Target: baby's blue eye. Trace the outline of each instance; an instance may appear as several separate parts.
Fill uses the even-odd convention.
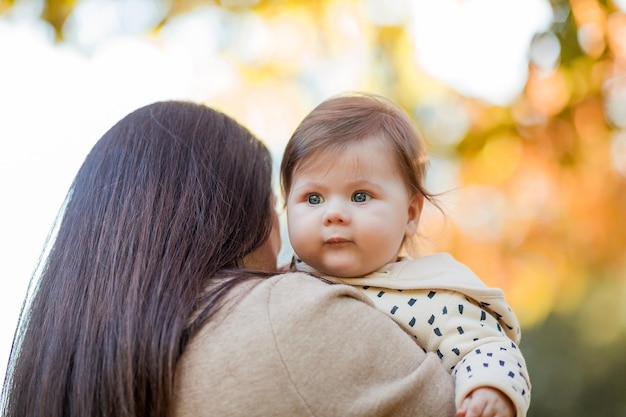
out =
[[[362,203],[372,198],[371,197],[371,196],[365,192],[357,192],[353,194],[352,199],[353,201],[358,203]]]
[[[323,198],[318,194],[311,194],[307,196],[307,202],[312,205],[316,205],[321,203],[323,202]]]

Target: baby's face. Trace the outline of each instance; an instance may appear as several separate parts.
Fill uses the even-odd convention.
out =
[[[415,234],[421,207],[421,198],[410,196],[391,150],[387,149],[383,141],[374,137],[343,152],[316,157],[294,171],[292,186],[287,199],[287,218],[289,238],[294,251],[303,261],[323,274],[342,277],[354,277],[368,274],[388,263],[396,260],[404,238]]]

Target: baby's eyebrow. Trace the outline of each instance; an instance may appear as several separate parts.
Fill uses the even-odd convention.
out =
[[[305,195],[303,194],[318,193],[322,194],[324,190],[322,186],[321,187],[319,183],[310,181],[306,181],[304,182],[300,182],[293,185],[288,195],[296,196],[294,197]]]
[[[363,179],[357,179],[359,180],[352,181],[347,184],[349,188],[371,188],[382,189],[382,186],[376,183],[369,180]]]
[[[326,187],[324,186],[326,185],[322,182],[309,180],[301,180],[294,184],[293,188],[294,190],[305,189],[318,189]]]
[[[323,194],[330,189],[335,188],[338,184],[331,184],[328,182],[310,179],[301,179],[294,184],[290,193],[300,194],[314,192],[319,192]],[[352,191],[361,189],[370,190],[378,192],[384,190],[384,187],[377,183],[377,182],[362,178],[357,178],[357,179],[343,183],[341,187],[344,191],[348,190]]]

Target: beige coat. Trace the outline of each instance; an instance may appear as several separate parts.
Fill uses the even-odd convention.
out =
[[[344,285],[330,285],[302,273],[289,273],[264,280],[253,286],[244,283],[231,292],[235,302],[222,310],[190,343],[178,366],[176,390],[176,417],[193,416],[384,416],[451,417],[455,414],[453,381],[434,354],[425,354],[397,325],[371,306],[371,302],[355,289]]]

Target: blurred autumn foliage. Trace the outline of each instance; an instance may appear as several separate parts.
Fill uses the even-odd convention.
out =
[[[420,126],[432,150],[433,165],[454,169],[454,179],[449,190],[438,188],[443,205],[449,212],[447,219],[428,209],[423,216],[424,251],[447,250],[471,267],[489,284],[503,288],[526,329],[521,346],[525,350],[534,384],[530,416],[626,416],[626,360],[623,354],[626,342],[626,10],[606,0],[552,0],[553,21],[549,30],[536,34],[528,48],[528,80],[517,98],[505,105],[495,105],[476,97],[468,97],[419,70],[413,58],[415,53],[407,21],[380,23],[362,16],[362,2],[354,0],[233,0],[217,2],[187,0],[162,2],[163,16],[148,29],[153,37],[182,15],[195,13],[200,6],[221,8],[226,36],[217,40],[219,52],[242,81],[237,91],[213,91],[210,100],[232,114],[242,114],[244,121],[263,134],[265,125],[283,126],[278,143],[284,143],[301,117],[342,83],[385,95],[401,104]],[[64,24],[80,0],[46,0],[40,17],[52,25],[58,42],[65,42]],[[344,69],[338,79],[319,79],[313,69],[325,66]],[[243,35],[250,27],[263,23],[267,43]],[[7,12],[20,1],[0,1],[0,12]],[[439,171],[433,168],[430,179],[436,186]],[[255,98],[267,106],[248,108]]]

